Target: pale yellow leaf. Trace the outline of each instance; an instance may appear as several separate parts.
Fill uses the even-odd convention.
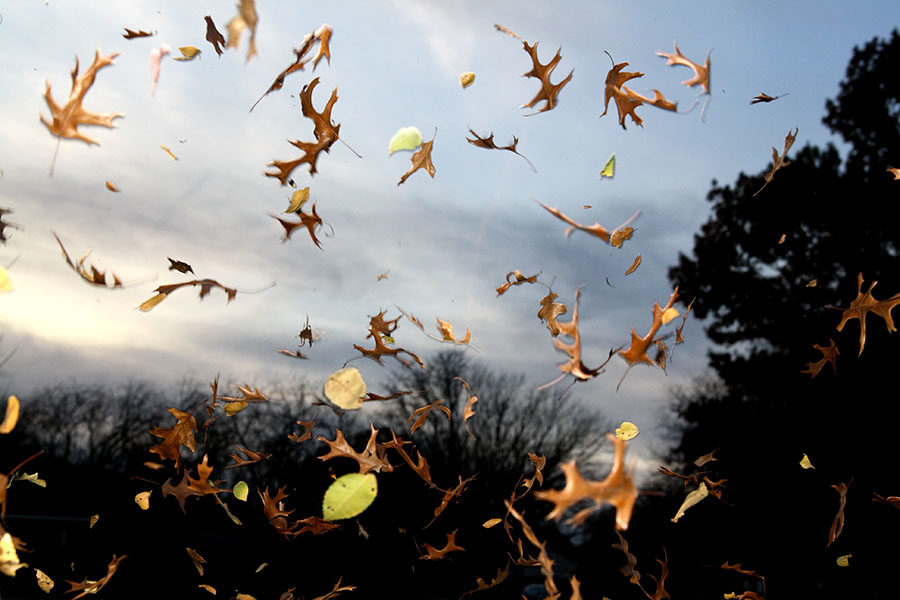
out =
[[[197,48],[193,46],[185,46],[183,47],[179,47],[179,51],[181,52],[182,56],[178,57],[172,57],[177,61],[187,61],[191,60],[200,54],[202,52]]]
[[[53,580],[41,570],[35,568],[35,574],[38,586],[46,593],[49,593],[55,584]]]
[[[701,482],[699,487],[695,490],[689,493],[675,515],[671,520],[672,522],[676,522],[684,515],[687,510],[697,504],[708,496],[708,489],[705,482]]]
[[[849,567],[849,560],[852,556],[852,554],[848,554],[837,557],[836,564],[841,567]]]
[[[248,401],[234,401],[225,403],[224,407],[224,411],[227,416],[231,417],[237,414],[243,410],[248,407]]]
[[[324,393],[328,400],[338,407],[345,410],[355,410],[361,408],[366,392],[366,385],[359,371],[354,367],[348,367],[333,373],[326,382],[324,388]]]
[[[662,319],[663,325],[668,323],[680,315],[680,313],[675,307],[670,307],[663,312]]]
[[[807,469],[813,469],[815,468],[808,457],[807,454],[804,453],[799,463],[802,468]]]
[[[620,426],[615,431],[616,438],[626,441],[633,439],[639,434],[639,428],[634,423],[627,421],[623,421]]]
[[[482,527],[486,528],[490,528],[495,526],[503,521],[503,519],[499,518],[493,518],[488,520],[483,523]]]
[[[134,499],[135,501],[142,510],[147,510],[149,507],[149,501],[151,493],[150,491],[146,491],[137,494]]]
[[[4,267],[0,266],[0,293],[5,292],[12,292],[14,288],[11,282],[7,271]]]
[[[97,523],[99,519],[99,515],[95,514],[90,517],[89,526],[89,528],[93,528],[93,526]]]
[[[5,415],[3,420],[0,424],[0,434],[8,434],[13,430],[18,420],[20,412],[20,403],[15,395],[9,395]]]
[[[164,150],[172,160],[178,160],[178,159],[172,152],[169,148],[163,145],[160,145],[160,148]]]
[[[309,186],[308,187],[294,191],[288,208],[283,212],[288,213],[296,213],[300,212],[305,203],[309,200],[310,196]]]

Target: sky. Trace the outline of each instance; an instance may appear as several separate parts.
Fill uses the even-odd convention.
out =
[[[0,251],[15,290],[0,296],[0,358],[15,350],[0,376],[7,391],[21,394],[54,382],[142,379],[165,385],[216,378],[255,385],[300,378],[316,388],[364,345],[370,315],[398,316],[397,306],[420,318],[433,333],[436,316],[472,333],[473,356],[495,368],[525,373],[536,386],[557,378],[564,357],[536,315],[545,288],[520,285],[498,298],[495,289],[511,270],[540,275],[570,308],[576,288],[582,287],[579,309],[584,361],[591,367],[650,326],[653,302],[664,304],[672,290],[665,274],[680,252],[691,253],[694,234],[707,218],[710,181],[732,182],[740,171],[761,173],[789,130],[799,129],[794,151],[807,144],[841,143],[821,125],[825,100],[835,96],[854,45],[888,34],[894,24],[884,17],[887,2],[859,2],[848,20],[845,2],[525,2],[427,1],[258,2],[257,55],[247,61],[247,36],[219,57],[205,38],[207,14],[222,32],[237,10],[231,2],[0,0],[0,206],[16,211],[5,219],[20,225]],[[642,364],[615,391],[628,365],[615,357],[600,376],[567,392],[615,421],[632,420],[646,433],[632,445],[639,456],[661,451],[673,385],[685,385],[705,371],[708,345],[700,322],[690,319],[667,372]],[[312,140],[312,121],[301,116],[298,93],[314,76],[321,78],[312,103],[320,111],[334,88],[339,92],[331,117],[340,125],[341,142],[319,157],[316,176],[299,167],[292,175],[326,222],[318,250],[303,230],[282,244],[282,227],[269,215],[284,212],[293,190],[264,175],[268,162],[300,156],[287,140]],[[58,103],[66,100],[76,54],[84,71],[98,50],[120,53],[112,66],[102,69],[84,100],[86,110],[125,113],[114,128],[80,127],[101,145],[62,140],[52,176],[47,173],[57,140],[37,118],[50,113],[42,96],[47,80]],[[613,104],[603,118],[604,82],[611,63],[606,53],[645,74],[628,85],[645,96],[657,88],[680,107],[677,114],[642,105],[643,127],[620,128]],[[520,41],[494,30],[497,22],[535,43],[545,64],[560,47],[562,58],[551,79],[555,83],[574,71],[552,111],[519,108],[539,91],[538,80],[521,76],[533,66]],[[288,76],[284,86],[250,107],[294,57],[292,49],[324,23],[332,25],[331,60]],[[168,269],[167,257],[191,263],[195,273],[239,290],[233,303],[218,289],[200,302],[196,288],[179,289],[148,313],[136,309],[158,286],[189,279]],[[400,187],[396,181],[410,168],[410,152],[387,153],[388,139],[403,126],[416,126],[433,143],[434,178],[418,170]],[[616,227],[640,209],[633,238],[617,249],[579,231],[565,238],[565,226],[537,204],[556,206],[581,223]],[[688,68],[668,66],[656,51],[672,52],[675,41],[687,57],[701,64],[711,52],[711,93],[701,121],[698,90],[679,84],[693,74]],[[128,285],[116,291],[87,285],[65,264],[54,231],[75,260],[91,248],[88,263],[117,274]],[[200,57],[184,63],[165,56],[155,93],[151,94],[150,50],[163,44],[201,48]],[[403,320],[394,340],[425,359],[443,347]],[[465,140],[469,128],[504,145],[514,138],[537,171],[513,153],[476,148]],[[303,362],[278,354],[280,348],[295,349],[306,318],[321,337]],[[377,394],[391,371],[369,359],[352,361]],[[600,180],[600,172],[612,152],[617,160],[615,178]],[[125,40],[124,27],[153,31],[153,37]],[[786,95],[768,104],[749,105],[761,93]],[[475,72],[474,85],[461,89],[459,73]],[[633,275],[623,275],[638,253],[643,261]],[[122,191],[107,191],[107,179]]]

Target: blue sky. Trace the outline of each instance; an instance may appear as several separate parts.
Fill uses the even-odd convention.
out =
[[[317,387],[363,344],[369,316],[398,305],[430,325],[440,316],[461,332],[469,327],[482,359],[495,367],[525,372],[536,385],[555,378],[563,358],[536,315],[543,288],[514,288],[498,299],[494,290],[508,271],[540,272],[567,305],[582,284],[581,323],[585,362],[598,364],[611,348],[627,342],[632,325],[643,335],[650,323],[650,307],[671,293],[665,273],[708,215],[705,197],[712,179],[730,183],[740,171],[762,171],[789,129],[800,129],[795,147],[836,141],[821,124],[825,99],[835,95],[853,46],[890,32],[886,2],[857,2],[849,19],[845,2],[521,2],[429,1],[258,2],[257,56],[246,62],[247,41],[218,57],[204,37],[207,13],[222,31],[237,11],[231,2],[89,2],[32,0],[0,3],[1,206],[16,210],[8,219],[23,226],[0,251],[16,290],[0,296],[2,350],[17,349],[2,375],[10,393],[57,381],[140,378],[166,383],[223,378],[257,384],[300,377]],[[667,376],[656,368],[636,367],[616,394],[625,363],[615,358],[606,373],[570,392],[618,420],[631,419],[648,432],[643,452],[651,448],[673,384],[685,383],[704,369],[706,345],[700,323],[690,320]],[[292,190],[263,175],[268,161],[298,156],[288,139],[312,139],[312,123],[300,115],[297,93],[315,75],[321,79],[313,104],[321,109],[335,86],[340,97],[332,113],[344,140],[363,156],[361,160],[339,142],[320,157],[315,178],[298,168],[292,178],[307,187],[333,233],[318,250],[301,231],[282,245],[280,225],[267,214],[284,211]],[[698,97],[681,83],[691,70],[666,66],[656,50],[671,52],[675,40],[685,55],[700,63],[712,49],[712,92],[705,118],[640,107],[644,127],[619,128],[614,107],[602,120],[604,79],[611,63],[604,52],[646,74],[629,86],[646,95],[655,87],[684,110]],[[83,105],[89,110],[126,113],[114,129],[84,128],[101,146],[63,140],[52,179],[47,172],[56,139],[39,122],[47,78],[58,101],[65,101],[75,54],[86,69],[98,47],[121,55],[99,74]],[[532,66],[519,42],[493,29],[497,22],[536,42],[543,63],[561,46],[562,58],[553,82],[575,69],[554,110],[533,116],[518,107],[536,94],[538,82],[520,76]],[[197,274],[243,290],[278,282],[274,288],[227,303],[218,289],[200,303],[195,288],[178,291],[148,314],[135,309],[158,285],[185,280],[166,269],[168,256],[190,262]],[[293,59],[292,48],[326,21],[334,28],[330,64],[288,76],[284,88],[247,109]],[[418,172],[399,188],[396,183],[409,166],[409,153],[386,154],[388,141],[397,128],[413,124],[434,142],[435,179]],[[578,221],[614,227],[641,209],[634,238],[618,250],[580,232],[564,239],[564,227],[534,202],[558,207]],[[50,230],[56,231],[74,258],[92,247],[91,261],[129,281],[159,278],[114,292],[85,285],[65,264]],[[201,58],[181,64],[166,56],[155,95],[150,94],[149,51],[160,44],[200,47]],[[306,316],[325,336],[302,362],[279,356],[278,348],[293,348]],[[478,149],[464,141],[469,127],[505,145],[514,135],[538,172],[510,153]],[[396,333],[397,344],[425,356],[441,348],[407,322]],[[375,392],[387,371],[370,360],[355,361]],[[599,172],[612,152],[618,157],[615,179],[599,181]],[[758,93],[790,94],[772,103],[750,106],[749,100]],[[122,28],[153,30],[155,37],[125,41]],[[461,90],[458,74],[475,71],[475,85]],[[633,275],[622,275],[639,252],[644,262]],[[105,190],[106,179],[120,186],[118,195]],[[171,161],[159,146],[169,146],[180,160]]]

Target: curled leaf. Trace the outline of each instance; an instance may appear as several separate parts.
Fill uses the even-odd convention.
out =
[[[689,493],[671,521],[675,523],[683,517],[687,510],[697,504],[710,494],[705,482],[701,482],[698,488]]]
[[[138,506],[143,510],[147,510],[149,507],[149,501],[151,493],[150,491],[145,491],[139,493],[135,495],[134,499]]]
[[[8,434],[13,430],[19,418],[20,410],[20,403],[15,395],[9,395],[7,403],[4,417],[0,425],[0,434]]]
[[[199,49],[193,46],[184,46],[178,48],[182,56],[178,57],[174,57],[174,60],[179,61],[188,61],[193,59],[202,53]]]
[[[473,84],[475,79],[475,73],[471,72],[464,72],[459,75],[459,81],[462,88],[466,88]]]

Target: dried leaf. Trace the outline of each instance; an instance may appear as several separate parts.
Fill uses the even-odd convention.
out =
[[[459,75],[459,83],[462,88],[466,88],[473,84],[475,80],[475,73],[471,72],[464,72]]]
[[[561,60],[561,48],[557,50],[555,56],[546,64],[541,64],[538,56],[537,49],[539,42],[536,42],[532,45],[507,29],[499,25],[495,25],[495,28],[521,40],[525,51],[527,52],[533,63],[532,69],[522,76],[536,78],[541,82],[541,88],[531,101],[524,104],[519,108],[531,108],[541,101],[545,104],[535,114],[551,110],[556,106],[557,96],[561,90],[573,77],[574,69],[568,75],[557,84],[552,84],[550,79],[553,71]]]
[[[653,322],[647,334],[642,337],[638,336],[633,327],[631,331],[631,346],[626,350],[619,350],[618,353],[625,359],[629,366],[619,383],[617,388],[634,365],[642,362],[653,365],[659,366],[657,362],[647,356],[647,351],[656,341],[654,337],[662,325],[662,317],[665,311],[672,307],[678,296],[678,287],[676,286],[665,307],[660,307],[659,303],[654,303],[653,310]]]
[[[243,453],[247,458],[242,457],[238,454],[231,454],[230,457],[234,459],[235,463],[227,466],[224,468],[228,469],[255,463],[264,460],[266,460],[272,456],[271,453],[259,452],[253,451],[238,445],[236,447],[239,453]]]
[[[177,161],[178,159],[176,155],[167,147],[163,145],[160,145],[160,148],[173,160]]]
[[[15,395],[9,395],[3,420],[0,423],[0,434],[9,434],[15,427],[19,418],[20,412],[20,403]]]
[[[826,547],[830,546],[841,533],[844,525],[845,516],[844,511],[846,503],[846,496],[849,485],[841,482],[830,486],[838,492],[839,496],[839,507],[834,519],[830,527],[827,540]]]
[[[550,558],[546,551],[546,544],[540,541],[519,512],[515,510],[509,501],[505,500],[504,502],[510,515],[514,517],[520,524],[527,540],[539,550],[537,562],[541,569],[541,572],[544,576],[544,586],[548,596],[553,597],[558,597],[558,590],[553,579],[554,575],[553,568],[554,561]],[[543,494],[550,493],[545,491]]]
[[[775,173],[781,168],[789,165],[790,163],[786,158],[787,153],[795,141],[800,128],[795,128],[793,134],[789,131],[785,138],[784,147],[780,156],[774,146],[772,149],[772,159],[773,161],[771,169],[764,175],[765,182],[761,188],[753,195],[754,197],[760,193],[773,178]]]
[[[206,559],[196,551],[189,547],[184,548],[192,561],[200,576],[204,576],[204,569],[202,565],[207,563]]]
[[[386,345],[384,336],[390,336],[397,327],[397,323],[401,317],[386,321],[383,317],[386,311],[381,311],[375,316],[370,318],[369,332],[365,338],[373,338],[375,347],[370,350],[354,344],[354,348],[364,356],[372,359],[382,365],[382,356],[391,356],[406,367],[412,366],[410,362],[400,357],[401,353],[408,355],[413,360],[424,370],[425,366],[423,361],[415,354],[402,348],[391,348]]]
[[[112,192],[120,192],[120,189],[112,182],[108,180],[105,180],[105,185],[108,190]]]
[[[624,274],[627,276],[632,273],[640,266],[642,259],[642,255],[638,254],[635,258],[632,264]]]
[[[92,529],[94,525],[98,522],[100,518],[98,514],[97,514],[90,516],[89,525],[89,529]]]
[[[90,270],[85,266],[85,262],[91,251],[89,250],[79,259],[77,263],[70,258],[58,235],[52,232],[61,249],[66,262],[86,283],[97,286],[103,287],[107,287],[111,289],[123,287],[123,283],[114,273],[110,273],[112,279],[112,283],[107,283],[107,271],[100,271],[96,266],[90,265]]]
[[[217,593],[215,588],[207,584],[198,584],[198,587],[204,590],[213,595],[216,595]]]
[[[324,394],[333,404],[344,410],[356,410],[361,408],[366,395],[366,384],[359,371],[354,367],[346,367],[332,374],[327,380],[324,386]]]
[[[178,49],[182,56],[178,57],[172,57],[177,61],[189,61],[195,58],[202,53],[199,49],[193,46],[184,46],[178,48]]]
[[[579,511],[568,520],[578,524],[584,522],[588,515],[599,509],[603,503],[610,503],[616,508],[616,529],[627,530],[637,493],[637,490],[630,473],[625,470],[624,459],[627,443],[611,434],[606,435],[614,444],[615,454],[612,467],[607,477],[602,481],[585,480],[580,474],[574,461],[563,463],[561,467],[566,477],[566,483],[563,489],[537,492],[537,497],[555,504],[554,508],[545,518],[559,520],[570,507],[585,499],[591,499],[595,505]]]
[[[191,496],[201,496],[232,491],[227,489],[218,487],[220,481],[209,482],[208,478],[212,474],[213,468],[206,463],[208,458],[205,454],[202,461],[197,467],[198,478],[195,478],[190,475],[190,470],[186,470],[180,483],[176,486],[171,484],[171,479],[169,479],[162,485],[162,494],[164,498],[170,495],[174,495],[184,513],[186,512],[185,503],[186,499]]]
[[[719,459],[714,454],[718,451],[718,447],[717,449],[710,452],[701,456],[694,461],[694,465],[701,467],[707,463],[712,462]]]
[[[225,38],[217,29],[210,15],[204,17],[207,27],[205,39],[211,43],[219,56],[223,54],[222,46],[226,44]]]
[[[504,520],[500,518],[493,518],[484,522],[482,525],[483,528],[491,528],[500,523]]]
[[[836,562],[837,566],[842,567],[847,567],[851,565],[849,561],[853,554],[846,554],[840,556],[836,558]]]
[[[560,333],[560,326],[557,320],[558,317],[566,313],[568,309],[565,304],[553,302],[559,296],[555,293],[551,292],[540,300],[541,309],[538,311],[537,316],[544,321],[548,329],[554,337]]]
[[[772,97],[764,93],[761,93],[753,98],[750,102],[751,105],[759,103],[765,103],[773,101],[788,94],[781,95]]]
[[[199,296],[201,300],[211,292],[214,287],[222,289],[227,294],[227,302],[233,301],[238,291],[234,288],[229,288],[212,279],[203,279],[159,286],[154,291],[157,295],[152,297],[141,304],[138,308],[145,312],[150,310],[164,300],[169,294],[178,289],[188,286],[200,286],[200,291]]]
[[[113,576],[122,560],[126,558],[126,554],[119,557],[114,556],[108,565],[106,575],[99,580],[95,581],[89,580],[84,580],[80,582],[65,580],[71,587],[66,593],[78,591],[79,593],[70,599],[76,600],[90,594],[95,594],[107,585],[112,576]]]
[[[227,47],[232,48],[236,48],[240,43],[240,39],[245,29],[249,29],[250,35],[248,51],[246,60],[249,61],[253,56],[257,54],[256,41],[256,28],[258,21],[258,16],[255,7],[255,0],[239,0],[237,7],[239,13],[226,24],[228,35]]]
[[[47,575],[39,569],[35,569],[35,574],[37,583],[41,590],[46,593],[49,593],[55,585],[55,582]]]
[[[475,592],[492,588],[503,582],[509,576],[510,563],[508,562],[505,568],[498,568],[497,575],[487,582],[481,577],[476,578],[476,583],[477,587],[464,593],[460,596],[460,600],[466,596]]]
[[[292,433],[288,435],[288,439],[296,443],[301,443],[307,440],[311,439],[311,435],[312,429],[315,425],[315,421],[305,421],[297,420],[296,422],[304,428],[304,433],[301,435],[297,435],[296,433]]]
[[[298,189],[293,192],[289,206],[284,212],[287,214],[292,213],[301,213],[301,210],[305,203],[309,200],[310,194],[310,188],[308,186],[302,189]]]
[[[317,436],[318,440],[326,443],[329,447],[329,452],[318,457],[322,462],[338,457],[344,457],[349,458],[357,462],[359,466],[359,473],[364,474],[371,471],[380,472],[393,472],[393,467],[387,460],[385,454],[385,448],[378,444],[376,440],[378,431],[370,423],[370,437],[362,453],[358,453],[349,445],[340,429],[336,429],[335,440],[329,440],[322,436]]]
[[[341,586],[341,582],[342,578],[339,578],[338,582],[335,585],[332,590],[324,595],[315,597],[311,600],[330,600],[338,596],[341,592],[346,591],[352,591],[356,589],[356,586],[348,585]]]
[[[807,470],[816,468],[812,464],[806,453],[804,453],[799,463],[802,468]]]
[[[705,483],[706,482],[701,482],[698,488],[689,493],[671,521],[675,524],[682,517],[683,517],[686,511],[697,504],[709,495],[709,491]]]
[[[638,107],[645,103],[655,106],[664,110],[677,111],[677,105],[666,99],[658,90],[654,89],[654,95],[652,99],[633,91],[623,84],[632,79],[643,77],[644,73],[621,71],[630,63],[625,62],[616,64],[608,71],[605,82],[604,112],[600,116],[601,118],[607,114],[609,100],[613,99],[616,104],[620,125],[625,129],[625,117],[629,116],[636,125],[643,127],[643,121],[634,111]]]
[[[438,399],[431,403],[414,410],[407,420],[407,427],[410,434],[413,433],[424,424],[433,410],[441,411],[448,418],[448,422],[451,421],[451,411],[449,407],[443,405],[443,399]],[[409,423],[415,420],[411,427]]]
[[[469,128],[469,132],[474,136],[474,139],[466,137],[466,140],[471,144],[477,147],[487,149],[506,150],[516,154],[523,158],[536,173],[536,169],[529,159],[517,151],[516,147],[519,141],[517,137],[513,135],[513,139],[512,143],[506,146],[497,146],[493,140],[493,132],[486,138],[480,136],[473,130]]]
[[[407,172],[403,174],[397,185],[403,184],[409,176],[419,169],[424,169],[434,179],[435,168],[432,162],[431,154],[435,137],[436,137],[436,129],[435,134],[431,140],[422,143],[421,147],[412,155],[411,160],[412,166]]]
[[[143,510],[149,510],[149,500],[151,495],[151,491],[145,491],[139,493],[135,495],[134,500],[139,507]]]
[[[189,272],[193,274],[194,273],[192,267],[188,263],[177,260],[172,259],[167,257],[167,259],[170,263],[168,270],[174,270],[185,274]]]
[[[154,35],[153,33],[147,31],[141,30],[136,31],[128,28],[124,28],[125,33],[121,35],[126,39],[131,39],[143,37],[150,37]]]
[[[9,239],[5,231],[8,228],[22,230],[21,226],[17,224],[3,221],[3,216],[10,213],[14,212],[12,209],[0,208],[0,242],[5,244]]]
[[[427,543],[423,544],[426,554],[420,555],[418,559],[425,560],[439,560],[445,558],[448,553],[454,551],[463,551],[466,549],[456,544],[455,539],[458,530],[454,530],[453,532],[447,534],[447,541],[444,547],[437,549]]]
[[[430,338],[436,341],[455,344],[456,345],[469,344],[471,339],[471,333],[469,329],[466,329],[466,333],[463,338],[458,339],[454,336],[452,324],[439,318],[436,319],[440,336],[435,335],[425,330],[424,324],[416,317],[406,312],[398,306],[398,310],[411,322]]]
[[[613,230],[613,234],[619,233],[618,239],[612,240],[610,231],[605,228],[596,222],[590,226],[586,226],[578,223],[564,214],[558,209],[549,206],[539,202],[542,207],[556,217],[569,225],[565,231],[566,238],[575,230],[580,230],[595,236],[605,242],[620,248],[623,241],[630,239],[634,229],[626,225],[633,221],[641,213],[637,210],[626,222]]]
[[[516,269],[512,272],[508,272],[505,278],[507,282],[496,288],[497,294],[499,296],[506,292],[511,286],[518,285],[525,283],[537,283],[537,278],[540,273],[527,277],[522,274],[518,269]],[[509,280],[512,275],[516,279],[513,281]]]
[[[888,167],[886,170],[894,176],[894,180],[900,180],[900,168],[892,167]]]
[[[286,76],[292,73],[303,70],[310,60],[313,64],[313,73],[323,56],[330,63],[330,39],[333,29],[328,23],[324,23],[315,32],[306,35],[298,48],[293,49],[295,56],[294,62],[283,70],[264,93],[250,108],[250,113],[260,101],[271,92],[279,90],[283,87]],[[317,41],[320,45],[315,57],[308,56]]]
[[[896,331],[890,311],[900,302],[900,293],[884,300],[875,300],[871,293],[878,281],[872,281],[864,295],[861,290],[863,279],[862,273],[858,273],[858,295],[851,303],[849,308],[843,310],[841,321],[837,326],[839,333],[849,320],[856,319],[860,322],[860,343],[859,356],[863,351],[866,339],[866,328],[865,324],[866,316],[870,312],[884,319],[889,333]]]
[[[302,227],[306,228],[314,244],[321,249],[321,243],[316,234],[317,230],[323,225],[323,221],[316,211],[316,204],[314,201],[311,206],[311,212],[308,214],[300,210],[296,211],[301,221],[289,221],[270,213],[270,216],[274,218],[281,224],[285,231],[280,241],[283,243],[289,239],[294,231]]]
[[[170,459],[175,461],[176,467],[180,467],[180,449],[182,445],[192,452],[196,452],[196,440],[194,436],[197,431],[197,424],[193,414],[185,412],[175,408],[170,408],[169,412],[176,418],[176,424],[168,428],[155,427],[150,429],[150,434],[163,439],[162,442],[150,448],[150,452],[158,454],[163,459]]]
[[[826,364],[831,364],[833,372],[836,374],[836,359],[839,353],[838,349],[835,344],[834,340],[830,338],[828,347],[817,344],[812,344],[815,349],[822,353],[823,357],[819,360],[814,362],[808,362],[806,369],[800,372],[811,374],[811,378],[815,378]]]
[[[678,47],[677,42],[674,44],[675,54],[657,51],[656,55],[667,58],[666,65],[676,65],[687,66],[694,72],[694,76],[680,83],[684,85],[690,87],[697,85],[701,86],[703,93],[710,94],[710,53],[707,57],[704,65],[700,65],[688,59],[683,55]]]

